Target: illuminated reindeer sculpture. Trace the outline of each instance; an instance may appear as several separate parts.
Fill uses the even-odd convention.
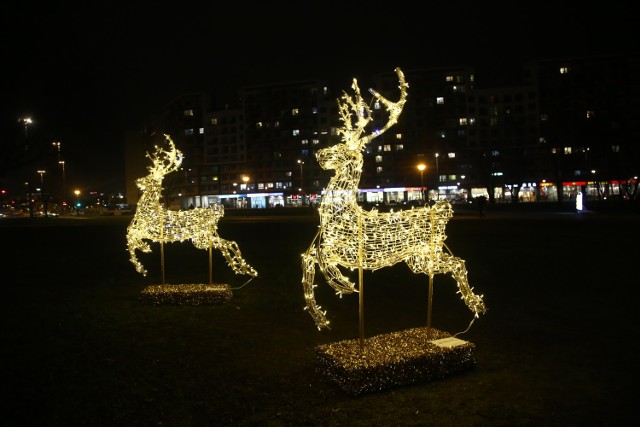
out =
[[[408,85],[401,70],[396,68],[400,84],[400,99],[396,102],[390,101],[372,89],[371,94],[388,110],[389,120],[381,129],[365,135],[365,129],[372,119],[371,109],[363,100],[356,79],[352,79],[355,98],[345,92],[338,102],[343,127],[339,130],[343,142],[317,152],[316,157],[321,167],[326,170],[336,170],[324,193],[319,209],[320,227],[311,245],[302,256],[303,284],[306,307],[319,329],[330,327],[325,313],[316,302],[314,294],[314,280],[316,263],[329,285],[340,295],[360,292],[360,329],[362,339],[362,270],[375,270],[404,261],[414,273],[429,274],[429,328],[431,320],[431,303],[433,275],[437,273],[449,273],[456,281],[463,300],[474,314],[474,319],[486,310],[482,297],[474,294],[468,283],[465,262],[461,259],[453,256],[445,245],[445,227],[452,214],[451,205],[446,201],[440,201],[431,206],[385,213],[363,210],[357,203],[356,196],[363,164],[363,152],[367,143],[387,130],[396,123],[406,101]],[[359,269],[360,291],[356,290],[353,283],[343,275],[339,267]]]
[[[136,249],[146,253],[152,252],[148,240],[162,244],[172,242],[190,240],[197,249],[219,249],[226,260],[236,274],[243,274],[257,277],[257,273],[243,258],[236,242],[223,239],[217,234],[217,227],[219,219],[224,216],[224,208],[216,204],[209,208],[198,208],[182,211],[171,211],[161,205],[160,200],[164,176],[177,170],[182,162],[182,153],[177,149],[169,136],[164,135],[169,146],[169,150],[164,150],[156,145],[154,154],[147,153],[147,157],[152,161],[148,175],[135,181],[138,187],[143,193],[139,200],[135,215],[128,227],[127,234],[128,249],[131,261],[139,273],[146,275],[147,271],[136,255]]]

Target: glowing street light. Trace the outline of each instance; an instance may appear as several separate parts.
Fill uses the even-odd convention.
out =
[[[37,170],[37,173],[40,174],[41,187],[44,187],[44,179],[43,177],[46,172],[45,170]]]
[[[56,149],[58,157],[58,160],[60,160],[61,146],[61,142],[55,141],[51,143],[53,144],[52,145],[57,148]]]
[[[62,173],[62,193],[65,198],[66,198],[66,185],[65,166],[65,161],[61,160],[57,162],[60,164]]]
[[[299,191],[301,192],[302,196],[302,203],[304,206],[304,199],[303,180],[303,169],[304,161],[300,160],[297,160],[297,162],[300,166],[300,187]]]
[[[80,190],[76,189],[75,191],[74,189],[74,193],[76,197],[75,206],[76,213],[79,214],[79,210],[80,204],[79,200]]]
[[[421,197],[424,202],[424,183],[423,178],[424,170],[426,169],[426,165],[421,163],[422,164],[417,165],[418,170],[420,171],[421,187]]]
[[[25,130],[25,137],[28,137],[28,126],[33,123],[32,119],[29,117],[25,117],[27,118],[23,118],[19,119],[19,122],[21,122],[24,124]]]
[[[436,197],[438,201],[439,199],[439,162],[438,164],[439,157],[439,153],[435,153],[436,169],[436,189],[437,193]]]

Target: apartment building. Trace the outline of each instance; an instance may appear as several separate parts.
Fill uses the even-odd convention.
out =
[[[640,93],[637,77],[640,70],[638,54],[609,56],[537,60],[518,68],[517,83],[484,85],[472,66],[456,66],[403,70],[409,86],[407,102],[397,124],[366,146],[360,197],[362,203],[419,203],[429,199],[444,198],[464,203],[482,194],[494,202],[563,201],[581,195],[594,198],[637,198],[637,177],[640,166],[638,113]],[[330,175],[316,164],[315,152],[340,141],[337,99],[351,87],[332,88],[323,80],[303,80],[240,88],[238,105],[213,108],[212,95],[201,93],[181,96],[167,106],[161,118],[143,132],[148,138],[169,132],[186,157],[180,175],[166,187],[171,203],[182,208],[222,203],[226,206],[263,208],[317,204]],[[392,70],[358,81],[364,96],[370,86],[393,101],[399,96],[397,74]],[[374,127],[383,126],[387,117],[382,105],[371,103]]]

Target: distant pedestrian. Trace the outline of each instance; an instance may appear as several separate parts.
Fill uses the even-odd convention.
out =
[[[486,204],[487,200],[485,196],[481,194],[481,196],[476,197],[476,200],[478,209],[479,217],[484,217],[485,215]]]

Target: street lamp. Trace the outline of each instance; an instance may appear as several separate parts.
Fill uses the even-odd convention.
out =
[[[62,174],[62,190],[63,198],[66,198],[66,185],[65,166],[65,161],[61,160],[58,162],[61,166]]]
[[[44,182],[43,177],[46,172],[45,170],[37,170],[37,174],[38,173],[40,174],[41,186],[42,187],[44,187]]]
[[[435,153],[436,169],[436,188],[437,194],[436,199],[439,200],[439,162],[438,164],[439,157],[439,153]]]
[[[248,185],[249,180],[250,180],[249,176],[243,175],[242,178],[243,183],[244,183],[241,188],[242,189],[248,193],[249,190]],[[247,202],[249,201],[248,194],[247,197],[243,198],[243,207],[247,208],[248,207],[249,207]]]
[[[25,117],[27,118],[21,118],[20,121],[24,124],[25,128],[25,136],[27,139],[28,135],[28,125],[32,124],[33,122],[31,118],[29,117]]]
[[[421,186],[421,197],[424,202],[424,183],[423,178],[424,170],[426,169],[426,165],[421,163],[417,167],[420,172]]]
[[[76,214],[79,215],[79,207],[80,203],[79,200],[80,190],[76,189],[75,191],[74,189],[74,193],[76,197],[75,206]]]
[[[302,195],[302,205],[304,205],[304,200],[303,181],[303,169],[304,161],[300,160],[297,160],[297,162],[300,166],[300,188],[299,190]]]
[[[55,141],[51,143],[56,148],[58,160],[60,160],[61,146],[61,142]]]

